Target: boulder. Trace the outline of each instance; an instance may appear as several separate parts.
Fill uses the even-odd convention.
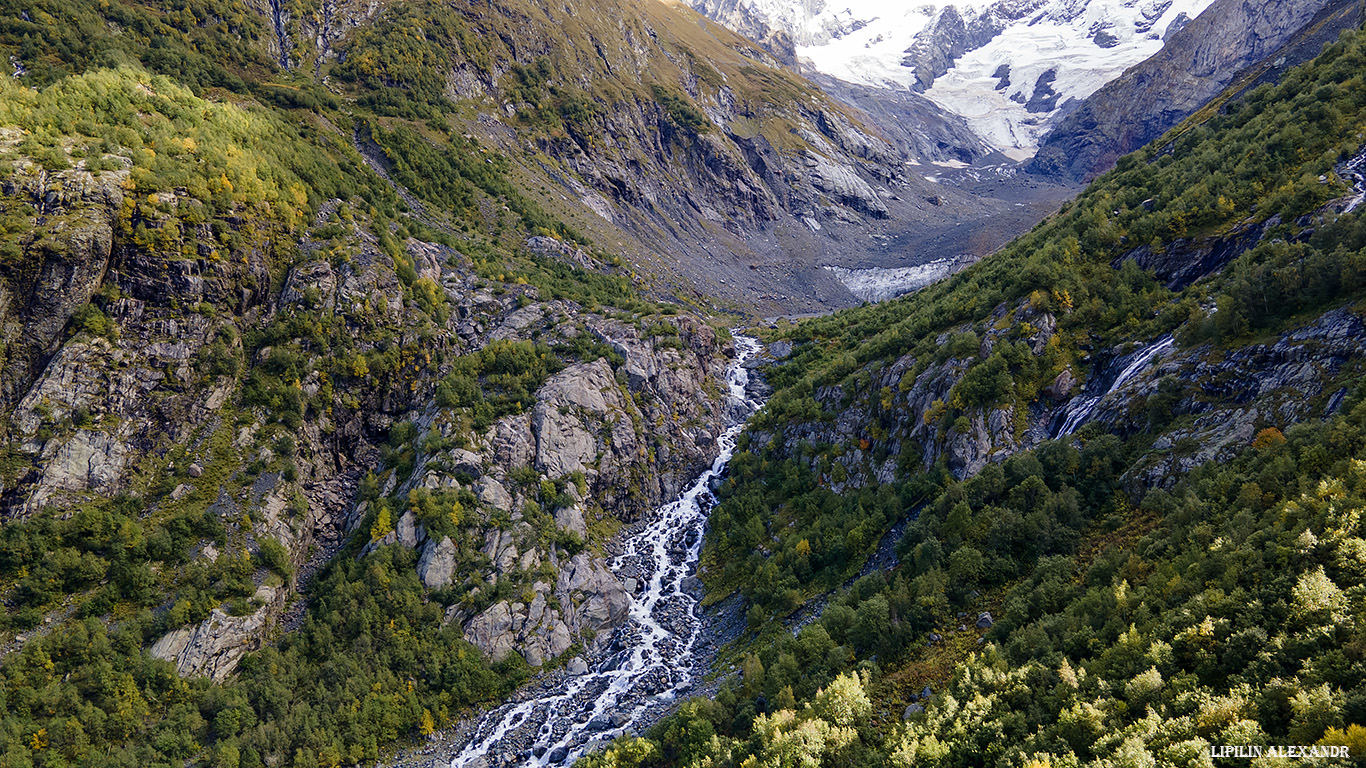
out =
[[[412,509],[406,511],[399,519],[395,530],[397,543],[414,550],[425,536],[423,528],[417,521]]]
[[[361,551],[360,556],[363,557],[375,551],[381,547],[397,543],[398,537],[396,531],[391,531],[378,539],[373,539],[364,546]]]
[[[514,501],[512,497],[498,481],[490,477],[486,477],[481,479],[475,487],[475,491],[481,502],[500,510],[511,511]]]
[[[454,542],[448,537],[443,537],[438,543],[429,538],[418,564],[418,573],[424,584],[431,589],[441,588],[451,585],[457,552]]]
[[[1077,379],[1070,366],[1062,371],[1043,391],[1046,396],[1056,402],[1061,402],[1069,396],[1077,383]]]
[[[557,526],[562,530],[576,534],[582,538],[587,539],[587,526],[582,508],[577,504],[566,507],[562,507],[555,510],[554,517]]]

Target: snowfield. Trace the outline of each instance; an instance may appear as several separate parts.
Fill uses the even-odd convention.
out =
[[[817,71],[858,84],[892,88],[923,88],[929,79],[933,84],[923,94],[945,109],[964,117],[982,138],[1016,160],[1031,157],[1042,137],[1073,100],[1083,99],[1129,68],[1159,51],[1173,23],[1194,18],[1213,2],[1206,0],[964,0],[955,3],[878,0],[734,0],[772,28],[787,30],[797,44],[797,56]],[[918,80],[916,52],[928,51],[952,62],[946,73],[922,73]]]

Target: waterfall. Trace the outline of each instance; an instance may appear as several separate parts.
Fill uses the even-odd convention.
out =
[[[1113,382],[1103,393],[1092,395],[1079,395],[1070,402],[1064,412],[1061,425],[1051,437],[1057,438],[1072,434],[1088,420],[1096,408],[1104,398],[1117,390],[1148,366],[1151,362],[1171,349],[1174,345],[1174,340],[1171,335],[1166,335],[1151,345],[1131,355],[1128,362]]]
[[[720,451],[713,463],[680,497],[656,510],[652,523],[624,542],[623,553],[612,560],[612,571],[619,571],[629,559],[647,579],[641,593],[633,596],[628,620],[618,630],[613,644],[620,649],[587,674],[565,678],[552,689],[520,703],[505,705],[489,713],[476,725],[470,742],[451,762],[452,768],[483,768],[512,762],[524,766],[568,766],[602,739],[610,739],[631,729],[651,704],[673,701],[690,689],[700,670],[694,668],[693,652],[700,625],[696,599],[684,588],[685,579],[695,575],[707,512],[715,503],[709,484],[722,473],[733,452],[744,421],[729,426],[719,438]],[[757,339],[736,335],[738,354],[727,375],[730,396],[752,413],[759,405],[746,396],[748,373],[743,364],[761,349]]]

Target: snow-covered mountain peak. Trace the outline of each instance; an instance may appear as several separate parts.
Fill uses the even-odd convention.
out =
[[[759,26],[786,33],[794,43],[797,58],[817,71],[860,85],[917,90],[946,110],[961,115],[988,143],[1019,159],[1030,156],[1044,133],[1075,99],[1082,99],[1160,49],[1166,35],[1203,11],[1214,0],[975,0],[890,2],[886,0],[691,0],[697,10],[752,36]]]

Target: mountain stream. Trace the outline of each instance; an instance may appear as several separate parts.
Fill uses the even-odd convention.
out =
[[[613,559],[611,570],[619,573],[628,562],[636,567],[645,587],[633,597],[629,615],[608,646],[613,651],[587,673],[568,677],[527,701],[505,705],[486,714],[475,726],[470,743],[451,761],[451,768],[495,768],[506,765],[531,766],[565,766],[614,737],[634,729],[643,716],[689,691],[700,671],[693,654],[701,623],[697,613],[697,599],[687,588],[687,579],[695,576],[707,513],[715,505],[710,483],[721,475],[732,454],[745,418],[740,418],[719,437],[720,452],[714,461],[678,499],[657,509],[649,525],[623,542],[622,553]],[[744,365],[761,347],[756,339],[736,335],[737,357],[727,371],[729,393],[747,417],[760,405],[747,397],[748,372]]]
[[[1169,334],[1148,347],[1143,348],[1127,357],[1127,364],[1104,392],[1092,395],[1080,395],[1073,399],[1065,411],[1060,428],[1053,434],[1054,438],[1070,435],[1082,426],[1091,416],[1095,409],[1106,396],[1117,390],[1136,375],[1144,370],[1153,360],[1169,351],[1174,345],[1174,339]]]

